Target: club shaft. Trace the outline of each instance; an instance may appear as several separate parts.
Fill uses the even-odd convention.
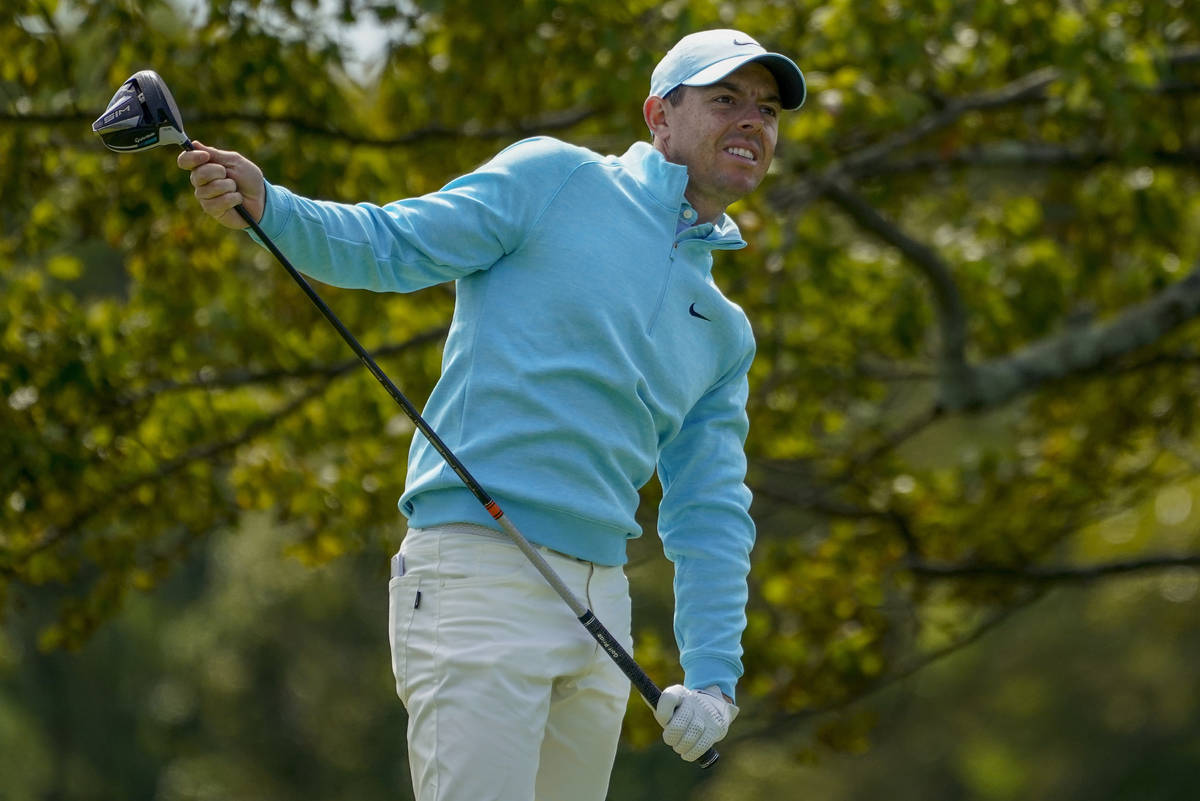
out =
[[[373,375],[479,502],[566,603],[585,628],[626,676],[650,706],[655,709],[662,693],[650,677],[583,602],[571,591],[539,552],[506,516],[494,499],[489,495],[351,332],[346,327],[241,204],[234,209],[289,274],[322,315],[346,342],[369,372]],[[716,763],[720,754],[711,747],[696,761],[703,769]],[[183,144],[184,149],[194,150],[189,140]]]

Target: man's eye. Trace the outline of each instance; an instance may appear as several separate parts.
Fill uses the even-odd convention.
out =
[[[769,106],[765,106],[761,108],[762,112],[767,115],[773,117],[778,115],[778,110],[773,107]]]

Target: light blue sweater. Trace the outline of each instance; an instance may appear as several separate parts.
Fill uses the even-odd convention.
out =
[[[731,697],[740,674],[749,556],[754,537],[745,477],[747,373],[754,354],[753,332],[742,310],[723,296],[711,277],[712,250],[745,247],[731,219],[691,226],[696,212],[684,201],[687,168],[669,163],[646,142],[634,144],[622,157],[604,156],[548,138],[519,141],[477,170],[426,196],[375,206],[312,201],[270,184],[262,227],[300,271],[338,287],[407,292],[450,280],[456,281],[456,306],[443,357],[442,373],[423,415],[517,527],[533,542],[601,564],[624,564],[626,539],[641,535],[635,517],[640,489],[657,469],[664,493],[657,520],[666,555],[675,563],[676,631],[687,687],[718,685]],[[400,507],[414,527],[464,521],[495,527],[495,523],[423,437],[415,436]]]

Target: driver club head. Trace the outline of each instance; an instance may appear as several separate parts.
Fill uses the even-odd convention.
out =
[[[117,152],[134,152],[165,145],[178,145],[186,147],[191,142],[185,133],[177,105],[165,82],[154,70],[142,70],[127,79],[116,92],[105,111],[92,125],[92,130],[100,136],[106,147]]]

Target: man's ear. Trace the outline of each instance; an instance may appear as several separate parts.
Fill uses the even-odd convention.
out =
[[[645,121],[652,134],[656,140],[665,139],[670,130],[667,122],[666,101],[662,98],[655,96],[651,96],[646,99],[643,108],[643,113]]]

